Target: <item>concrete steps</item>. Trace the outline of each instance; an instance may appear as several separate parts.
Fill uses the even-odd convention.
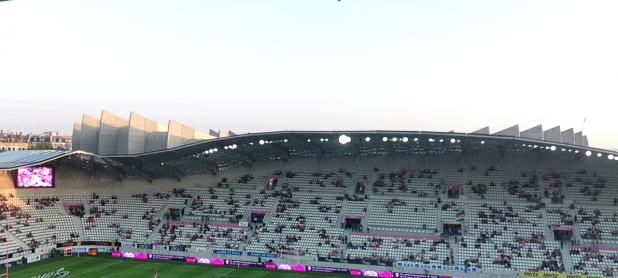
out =
[[[565,241],[561,249],[561,253],[564,267],[565,267],[565,271],[570,273],[573,272],[573,262],[571,256],[570,257],[571,242],[567,241]]]
[[[25,250],[31,249],[31,247],[12,233],[11,231],[5,231],[5,235],[6,235],[8,241],[11,242],[11,241],[16,243]]]
[[[75,230],[77,231],[80,240],[85,240],[85,235],[82,220],[83,219],[77,216],[73,216],[72,219],[75,226]]]
[[[540,209],[542,218],[542,222],[544,226],[544,235],[546,240],[555,240],[554,234],[552,229],[549,227],[549,223],[547,214],[547,210],[545,208],[541,208],[543,209]]]
[[[160,236],[159,231],[163,226],[166,222],[167,221],[161,220],[160,222],[149,235],[145,240],[146,243],[151,243]]]

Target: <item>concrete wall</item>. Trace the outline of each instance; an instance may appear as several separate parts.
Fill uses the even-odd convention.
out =
[[[116,154],[128,154],[128,146],[129,130],[129,126],[128,124],[124,126],[120,128],[119,127],[117,139]]]
[[[209,131],[209,135],[213,137],[214,138],[218,138],[219,134],[220,133],[211,129]]]
[[[148,152],[157,151],[180,146],[197,141],[213,139],[220,137],[219,132],[212,131],[208,133],[197,130],[193,128],[174,121],[169,121],[168,125],[162,125],[155,122],[136,113],[132,112],[128,121],[106,111],[102,111],[100,120],[96,118],[86,115],[83,116],[82,123],[75,123],[73,131],[73,144],[72,146],[74,150],[82,150],[102,155],[115,155],[138,154]],[[232,132],[226,131],[220,135],[227,136],[232,135]]]
[[[100,155],[110,155],[117,154],[117,148],[119,139],[119,135],[120,131],[128,126],[128,121],[106,111],[102,111],[100,122],[99,132],[97,153]],[[120,140],[124,142],[125,140]]]
[[[10,192],[15,190],[14,181],[12,176],[12,172],[8,171],[0,171],[0,191],[5,192]]]
[[[196,141],[203,140],[213,139],[217,137],[212,136],[208,133],[197,130],[195,130],[194,133],[194,138],[192,138]]]
[[[81,148],[80,144],[81,132],[81,123],[74,123],[74,125],[72,135],[72,150],[80,150]]]
[[[544,140],[548,141],[561,143],[562,141],[561,130],[560,126],[557,126],[553,128],[545,131],[544,132]]]
[[[574,132],[572,128],[567,130],[566,130],[561,133],[562,137],[562,141],[563,143],[574,144]]]
[[[167,143],[168,133],[166,132],[160,132],[156,132],[148,133],[146,137],[146,142],[144,151],[146,152],[150,152],[154,151],[163,150],[167,148]]]
[[[472,134],[478,134],[489,135],[490,133],[490,129],[487,125],[487,127],[482,128],[476,131],[472,132]]]
[[[526,138],[530,139],[543,140],[543,130],[541,125],[539,125],[534,127],[533,127],[520,133],[520,137]]]
[[[82,120],[80,136],[80,148],[84,151],[93,153],[97,153],[98,145],[99,129],[100,123],[98,119],[94,117],[84,114]]]
[[[517,137],[520,135],[519,132],[519,127],[520,126],[516,125],[500,131],[499,131],[493,134],[495,135],[508,136]]]
[[[183,126],[183,125],[177,122],[173,121],[169,121],[168,127],[168,131],[166,147],[169,148],[177,147],[178,146],[183,145],[185,140],[189,140],[189,138],[182,138]]]
[[[197,141],[207,139],[212,139],[212,137],[205,133],[200,131],[197,131],[193,128],[179,123],[174,121],[169,121],[167,132],[168,132],[167,141],[167,148],[172,148],[180,146],[191,143]]]
[[[583,135],[581,131],[574,134],[574,143],[577,145],[581,145],[579,146],[583,145]]]
[[[136,113],[132,112],[130,115],[129,124],[127,129],[127,133],[126,144],[124,142],[120,145],[118,150],[120,154],[136,154],[145,152],[146,148],[148,134],[156,132],[157,124],[153,121],[142,116]]]

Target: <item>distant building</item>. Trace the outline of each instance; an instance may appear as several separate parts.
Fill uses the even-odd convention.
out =
[[[0,151],[24,150],[28,150],[29,148],[28,139],[29,141],[29,136],[24,134],[20,132],[8,131],[0,130]]]
[[[40,134],[31,135],[30,144],[31,148],[36,148],[37,145],[46,145],[46,143],[51,144],[51,148],[57,150],[72,150],[72,136],[63,134],[65,133],[55,131],[47,131]]]
[[[54,131],[48,131],[41,134],[25,134],[22,132],[8,131],[0,130],[0,151],[28,150],[39,149],[72,150],[72,137],[68,135],[64,135],[62,132]]]

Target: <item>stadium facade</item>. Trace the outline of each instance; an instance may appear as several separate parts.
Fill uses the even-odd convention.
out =
[[[73,129],[73,150],[79,150],[100,155],[117,155],[136,154],[168,149],[184,145],[196,141],[227,137],[235,134],[230,131],[214,131],[204,132],[177,122],[170,120],[167,125],[160,124],[131,111],[128,121],[107,111],[102,111],[100,119],[84,114],[81,123],[75,123]]]

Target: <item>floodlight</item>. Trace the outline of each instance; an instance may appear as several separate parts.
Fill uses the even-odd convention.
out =
[[[216,148],[214,148],[214,152],[218,152],[218,149]]]
[[[456,139],[452,138],[451,137],[450,142],[454,144],[456,141]]]
[[[403,137],[402,141],[404,142],[408,142],[409,138],[408,140],[408,137]]]
[[[414,138],[414,142],[418,142],[418,138]]]
[[[483,140],[482,139],[481,144],[485,144],[485,141]]]
[[[398,138],[397,137],[393,137],[391,140],[394,142],[397,142]]]
[[[228,147],[229,146],[224,146],[224,150],[225,148],[227,151]]]
[[[439,139],[440,143],[444,142],[444,139],[440,139],[440,141]]]
[[[574,151],[576,154],[580,152],[579,150],[576,150]]]
[[[388,138],[387,137],[383,137],[382,140],[383,142],[387,142],[388,140]]]
[[[588,150],[588,151],[585,152],[586,157],[587,156],[591,156],[592,154],[592,152]]]
[[[236,149],[238,147],[236,146],[238,145],[234,144],[232,145],[233,149]]]
[[[285,144],[286,143],[288,142],[288,139],[285,139],[283,140]]]
[[[345,135],[341,135],[339,138],[339,143],[343,144],[344,145],[348,143],[352,140],[349,136]]]
[[[433,142],[436,141],[432,138],[429,138],[428,140],[429,142]]]
[[[370,137],[366,137],[365,140],[366,142],[370,142],[371,140],[371,138]]]
[[[264,145],[265,143],[265,141],[264,140],[260,140],[259,143],[260,145]]]
[[[307,139],[307,142],[310,143],[311,141],[311,139]]]
[[[550,149],[552,151],[556,151],[556,146],[551,146]]]
[[[597,153],[597,157],[601,157],[603,155],[601,153]]]
[[[613,160],[614,159],[614,155],[613,154],[609,154],[608,157],[609,160]]]

